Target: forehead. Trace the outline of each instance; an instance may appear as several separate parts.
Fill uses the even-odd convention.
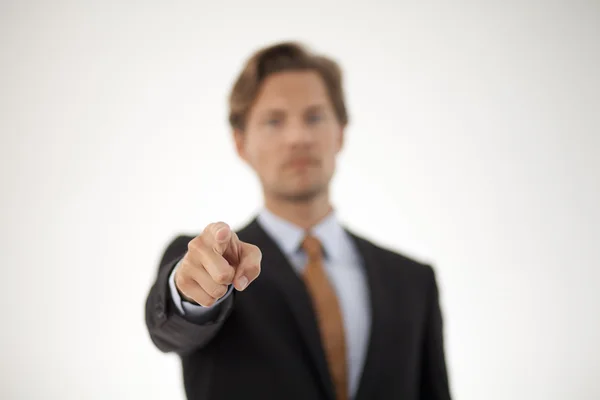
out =
[[[329,101],[326,87],[324,82],[320,75],[314,71],[287,71],[270,75],[264,81],[254,103],[254,111],[275,108],[279,109],[302,108],[318,103],[326,103]]]

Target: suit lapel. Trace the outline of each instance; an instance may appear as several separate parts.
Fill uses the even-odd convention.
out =
[[[334,399],[334,391],[323,349],[312,303],[304,283],[293,269],[288,260],[272,238],[261,228],[255,218],[240,234],[240,237],[248,235],[254,244],[260,248],[263,255],[261,279],[271,279],[279,290],[287,303],[295,319],[309,355],[318,373],[320,381],[329,398]]]
[[[356,400],[368,400],[376,397],[376,393],[378,376],[381,374],[381,368],[390,367],[381,365],[381,360],[383,360],[390,336],[386,334],[384,322],[392,318],[392,310],[389,303],[386,299],[385,284],[387,277],[383,276],[381,268],[381,261],[377,256],[375,247],[367,241],[347,231],[348,234],[352,237],[360,255],[362,256],[368,282],[370,296],[371,316],[371,327],[368,347],[364,365],[357,392],[354,398]]]

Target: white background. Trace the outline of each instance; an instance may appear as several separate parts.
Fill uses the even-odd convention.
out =
[[[368,2],[331,4],[320,1],[289,2],[15,1],[0,1],[0,118],[1,238],[0,397],[4,399],[168,399],[184,398],[177,356],[161,354],[150,342],[144,323],[144,301],[164,247],[178,232],[197,233],[208,223],[220,219],[240,228],[262,204],[257,179],[236,157],[226,120],[228,92],[245,59],[257,48],[281,39],[297,39],[337,59],[344,69],[351,122],[332,193],[340,217],[349,227],[379,243],[435,265],[440,283],[451,386],[456,400],[599,399],[600,390],[600,1]]]

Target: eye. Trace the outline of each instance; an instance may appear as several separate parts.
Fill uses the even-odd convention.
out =
[[[307,121],[310,124],[315,124],[323,120],[324,116],[320,113],[313,113],[309,115],[308,114]]]
[[[280,118],[270,118],[265,121],[265,124],[272,127],[276,127],[281,125],[282,121]]]

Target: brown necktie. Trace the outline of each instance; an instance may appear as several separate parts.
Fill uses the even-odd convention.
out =
[[[336,400],[347,400],[347,370],[345,340],[343,319],[336,294],[325,272],[322,260],[322,246],[318,239],[308,235],[304,240],[302,246],[308,257],[308,263],[305,270],[304,279],[308,290],[311,295],[317,318],[323,346],[336,393]]]

